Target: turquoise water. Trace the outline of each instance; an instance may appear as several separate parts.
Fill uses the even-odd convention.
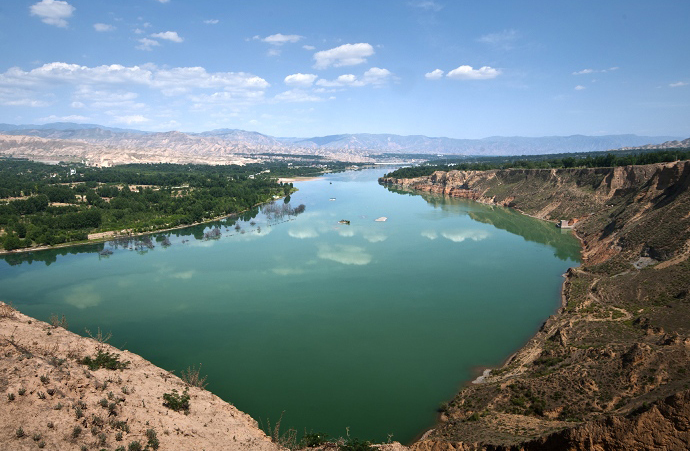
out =
[[[103,244],[9,256],[0,261],[0,299],[39,319],[48,320],[52,313],[65,314],[71,330],[82,334],[84,329],[112,331],[112,344],[131,351],[176,374],[191,365],[202,363],[211,390],[261,422],[276,421],[284,410],[282,426],[340,436],[350,427],[350,436],[380,441],[389,437],[406,443],[435,423],[437,406],[447,400],[483,366],[496,366],[529,339],[544,320],[558,308],[563,272],[580,261],[578,240],[548,224],[505,209],[454,199],[398,192],[377,184],[383,168],[330,175],[295,185],[301,190],[292,196],[288,206],[306,205],[304,213],[281,216],[258,209],[220,223],[221,238],[204,240],[209,224],[154,236],[153,248],[131,244]],[[104,247],[114,250],[110,256],[98,255]],[[338,224],[339,219],[351,220],[351,225]],[[380,216],[388,217],[387,222],[374,222]],[[160,243],[168,235],[171,246]]]

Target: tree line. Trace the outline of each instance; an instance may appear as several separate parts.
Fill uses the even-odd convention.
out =
[[[280,184],[261,165],[227,166],[154,164],[135,164],[104,168],[94,168],[81,165],[50,165],[23,160],[0,159],[0,247],[10,250],[38,245],[50,245],[87,239],[89,233],[126,229],[136,233],[190,224],[243,211],[277,196],[288,196],[294,189],[292,184]]]
[[[543,156],[497,157],[486,158],[481,161],[466,161],[458,160],[454,163],[429,162],[418,166],[400,168],[385,175],[385,177],[402,178],[411,178],[431,175],[436,171],[464,170],[519,169],[585,168],[612,167],[634,165],[640,165],[685,160],[690,159],[690,149],[684,148],[635,153],[613,152],[595,152],[547,158]]]

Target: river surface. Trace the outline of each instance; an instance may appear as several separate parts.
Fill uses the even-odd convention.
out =
[[[545,319],[559,308],[562,275],[568,267],[579,265],[579,244],[571,234],[506,208],[488,206],[464,200],[406,193],[380,186],[376,181],[386,170],[374,169],[330,175],[296,185],[300,190],[290,197],[289,207],[306,206],[301,215],[286,209],[281,198],[271,209],[256,209],[236,218],[153,236],[150,247],[140,243],[110,243],[7,256],[0,260],[0,300],[13,303],[21,311],[46,322],[53,313],[66,316],[70,330],[83,334],[85,328],[112,332],[111,344],[127,349],[178,375],[189,366],[202,364],[202,373],[209,375],[207,388],[265,425],[283,416],[281,427],[344,437],[349,426],[350,435],[361,439],[409,441],[435,423],[437,406],[448,400],[483,367],[497,366],[527,341]],[[220,226],[221,238],[203,239],[212,226]],[[103,248],[114,251],[109,257],[98,254]],[[350,225],[338,224],[342,218],[351,221]],[[162,245],[166,235],[171,245]]]

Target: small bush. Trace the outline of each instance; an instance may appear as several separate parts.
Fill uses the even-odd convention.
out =
[[[10,402],[15,400],[15,394],[13,393],[8,393],[7,396],[9,402],[10,400]]]
[[[22,438],[26,435],[22,427],[19,427],[15,432],[16,437],[18,438]]]
[[[310,433],[303,436],[301,445],[305,447],[310,447],[308,448],[317,447],[323,445],[326,441],[328,436],[327,434],[319,433]]]
[[[54,328],[61,327],[65,329],[68,329],[68,323],[66,318],[64,314],[61,317],[56,314],[52,314],[50,317],[50,323]]]
[[[49,380],[48,376],[44,375],[41,375],[40,378],[41,383],[45,384],[49,382]]]
[[[75,409],[75,414],[77,419],[79,419],[83,417],[84,416],[82,408],[79,406],[78,405]]]
[[[181,379],[186,383],[191,386],[197,387],[203,389],[204,389],[207,384],[206,382],[207,376],[200,376],[201,367],[201,363],[198,369],[194,366],[188,367],[186,371],[184,369],[181,374]]]
[[[41,440],[42,439],[42,435],[39,433],[35,433],[32,435],[32,439],[37,442]]]
[[[37,447],[41,449],[45,448],[46,444],[47,443],[43,440],[42,440],[38,443]]]
[[[81,434],[82,432],[82,428],[79,426],[74,426],[73,431],[72,429],[71,437],[74,439],[78,438]]]
[[[42,399],[46,399],[46,393],[44,392],[41,391],[37,392],[37,394],[38,398],[44,400]]]
[[[103,398],[99,400],[99,405],[104,408],[107,408],[108,404],[108,403],[107,399]]]
[[[175,411],[183,411],[187,414],[190,408],[189,399],[190,401],[190,396],[186,388],[181,395],[174,388],[171,393],[165,393],[163,396],[164,401],[163,405]]]
[[[371,447],[371,442],[367,441],[362,441],[356,438],[348,438],[346,442],[339,446],[339,450],[346,451],[375,451],[375,448]]]
[[[18,392],[19,395],[22,396],[26,393],[26,389],[22,387],[22,388],[19,389]]]
[[[141,443],[138,441],[134,441],[129,443],[127,450],[130,451],[142,451],[143,449]]]
[[[156,450],[159,448],[160,444],[159,440],[157,439],[157,435],[154,429],[148,429],[146,432],[147,440],[148,440],[147,444],[147,448],[150,447],[151,449]]]
[[[101,368],[105,368],[111,370],[126,369],[130,362],[128,361],[124,362],[120,362],[118,354],[108,352],[106,351],[98,350],[96,356],[92,357],[88,356],[82,359],[80,363],[88,366],[92,370],[97,370]]]
[[[123,436],[122,432],[117,432],[115,436],[116,441],[122,441]]]

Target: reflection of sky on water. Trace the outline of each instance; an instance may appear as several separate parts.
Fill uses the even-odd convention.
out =
[[[96,284],[88,284],[78,285],[69,288],[67,293],[64,296],[64,302],[79,309],[83,309],[98,306],[104,299],[95,285]]]
[[[489,237],[489,233],[481,230],[450,230],[441,232],[441,236],[450,240],[454,242],[462,242],[468,239],[475,241],[480,241],[485,239]]]
[[[367,265],[372,261],[372,257],[364,248],[360,246],[336,244],[337,245],[331,245],[323,244],[318,246],[318,257],[327,260],[333,261],[347,265]]]

